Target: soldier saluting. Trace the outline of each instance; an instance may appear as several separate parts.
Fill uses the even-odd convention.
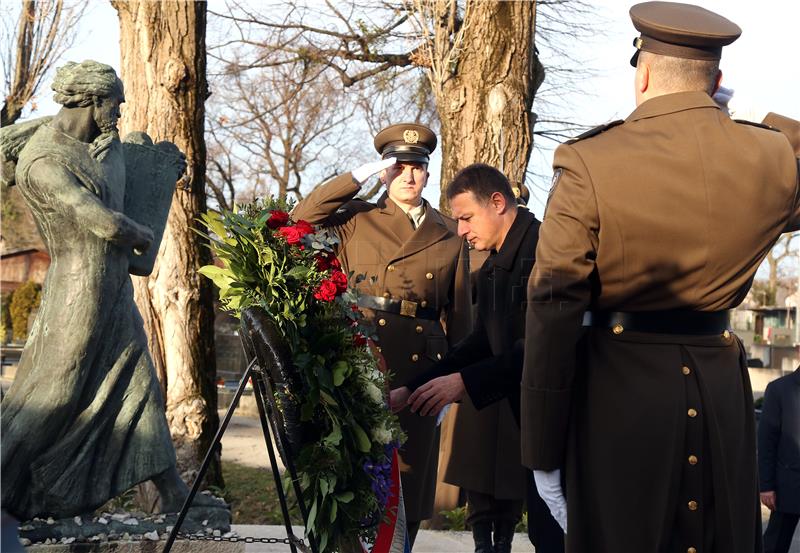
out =
[[[720,83],[719,63],[722,47],[739,38],[741,28],[719,15],[696,6],[667,2],[649,2],[633,6],[629,13],[640,35],[634,59],[637,108],[626,120],[601,127],[556,149],[554,182],[541,230],[529,292],[526,351],[521,397],[523,462],[534,470],[539,492],[567,529],[567,551],[619,552],[626,551],[744,552],[761,550],[752,396],[742,342],[728,330],[728,311],[744,299],[759,265],[781,233],[799,228],[798,164],[787,137],[768,128],[731,121],[710,98]],[[561,468],[566,478],[566,505],[562,493]]]
[[[381,351],[393,376],[392,386],[402,386],[441,359],[452,345],[470,332],[471,320],[468,255],[465,241],[458,236],[455,221],[443,215],[422,198],[422,191],[427,182],[429,154],[436,148],[437,138],[429,128],[414,123],[388,126],[375,136],[374,146],[383,159],[337,177],[318,187],[294,208],[293,217],[333,228],[340,240],[337,255],[346,271],[366,275],[366,279],[355,284],[363,295],[359,303],[366,316],[375,322]],[[421,520],[431,517],[436,483],[440,433],[433,419],[406,412],[399,415],[401,427],[408,437],[400,452],[401,474],[408,527],[412,545]],[[368,177],[378,172],[386,190],[375,204],[354,198]]]

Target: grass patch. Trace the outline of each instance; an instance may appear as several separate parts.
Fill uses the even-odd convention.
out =
[[[231,505],[232,524],[284,525],[279,499],[271,469],[251,467],[232,462],[223,462],[222,469],[226,488],[221,493],[225,500]],[[302,519],[299,513],[293,491],[290,491],[287,498],[292,523],[302,525]]]

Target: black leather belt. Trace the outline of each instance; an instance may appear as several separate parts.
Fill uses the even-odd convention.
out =
[[[721,334],[729,329],[729,320],[728,311],[707,312],[684,310],[665,310],[659,311],[625,312],[597,311],[588,311],[584,313],[583,326],[590,326],[611,328],[616,335],[626,330],[640,332],[668,334],[705,335]]]
[[[359,307],[398,314],[413,318],[419,318],[431,320],[439,320],[439,313],[438,309],[420,306],[417,302],[406,300],[398,300],[375,296],[367,296],[363,295],[358,297],[358,303]]]

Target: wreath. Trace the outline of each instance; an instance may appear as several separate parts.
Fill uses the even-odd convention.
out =
[[[380,357],[374,346],[374,331],[357,308],[358,291],[348,283],[363,281],[363,275],[346,275],[334,253],[338,237],[303,220],[291,221],[289,204],[269,198],[238,207],[233,211],[209,212],[201,217],[217,263],[200,269],[218,288],[222,307],[239,318],[249,308],[260,307],[285,339],[295,373],[287,380],[288,388],[273,398],[281,414],[299,414],[303,432],[293,460],[305,504],[309,506],[306,532],[313,532],[322,551],[336,552],[351,549],[354,538],[373,543],[378,525],[383,519],[390,493],[392,457],[404,438],[396,417],[388,409],[386,395],[388,374],[380,368]]]

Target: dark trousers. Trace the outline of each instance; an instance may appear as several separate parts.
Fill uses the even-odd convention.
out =
[[[545,502],[539,495],[535,485],[532,472],[527,469],[527,500],[528,522],[528,536],[537,553],[564,553],[565,549],[564,540],[564,534],[559,524],[554,518]]]
[[[767,528],[763,536],[764,544],[764,553],[789,553],[794,533],[799,519],[800,521],[800,514],[788,513],[772,511],[769,520]]]
[[[467,500],[467,515],[466,522],[469,526],[480,522],[509,521],[515,524],[521,519],[522,507],[523,503],[522,500],[511,500],[497,499],[490,495],[469,490],[466,490]]]

